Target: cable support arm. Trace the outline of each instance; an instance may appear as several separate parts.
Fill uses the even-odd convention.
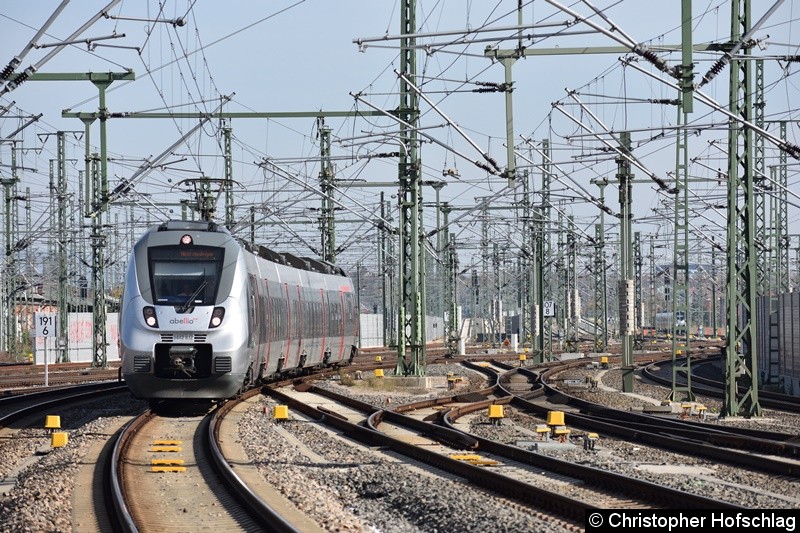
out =
[[[68,45],[63,43],[58,45],[49,53],[43,58],[35,64],[30,66],[7,83],[0,92],[0,96],[4,95],[13,90],[26,81],[30,76],[36,72],[48,61]],[[85,23],[68,37],[65,42],[69,42],[75,39],[104,15],[102,14],[112,8],[122,0],[111,0],[111,2]]]
[[[39,44],[33,45],[36,49],[57,47],[66,45],[81,44],[86,44],[89,50],[93,50],[96,45],[94,42],[104,40],[109,40],[126,37],[126,34],[117,34],[115,31],[112,35],[68,41],[62,41],[57,43]]]
[[[47,30],[66,6],[70,0],[63,0],[44,24],[18,55],[14,57],[0,74],[0,79],[4,80],[8,80],[25,57],[29,51],[33,48],[38,40]]]
[[[733,120],[763,136],[772,143],[789,154],[795,159],[800,160],[800,147],[789,142],[778,138],[761,128],[729,111],[698,89],[694,89],[694,94],[696,98],[704,103],[709,107],[723,114],[729,119]],[[677,91],[679,87],[638,66],[629,58],[622,57],[618,59],[626,66],[628,66],[667,85]]]
[[[567,7],[560,4],[554,0],[545,0],[550,4],[564,12],[569,14],[575,18],[576,22],[583,22],[604,35],[629,48],[633,53],[644,58],[655,66],[661,71],[666,73],[673,77],[679,77],[678,71],[670,67],[665,60],[661,58],[653,51],[646,46],[635,41],[617,26],[595,8],[589,4],[591,8],[612,26],[612,30],[617,30],[621,35],[620,37],[613,32],[606,29]]]
[[[800,195],[778,182],[774,180],[768,175],[754,170],[758,175],[771,185],[790,196],[800,200]],[[697,164],[721,175],[725,180],[729,179],[727,173],[723,173],[721,170],[713,168],[703,163],[696,158],[692,158],[691,162]],[[774,197],[774,192],[767,190],[763,190],[764,193]],[[721,153],[727,156],[727,151],[716,145]],[[793,207],[798,207],[798,205],[787,201],[787,203]]]
[[[371,225],[388,232],[394,233],[398,230],[385,220],[379,218],[377,222],[362,214],[370,211],[367,207],[349,197],[362,211],[355,211],[334,198],[304,182],[289,172],[267,158],[263,158],[261,162],[254,162],[258,166],[264,168],[268,165],[292,182],[317,195],[330,200],[335,204],[345,210]]]
[[[233,93],[229,96],[223,96],[220,103],[215,110],[207,114],[190,130],[169,147],[160,154],[154,160],[146,159],[145,161],[130,178],[121,180],[120,184],[111,192],[107,198],[103,198],[98,206],[97,206],[87,215],[92,219],[107,206],[116,200],[128,194],[132,188],[152,171],[159,167],[167,157],[171,155],[176,148],[211,120],[213,114],[220,110],[224,105],[231,100],[235,93]]]
[[[597,198],[592,195],[580,184],[574,180],[556,163],[550,162],[550,164],[566,178],[570,180],[574,185],[584,193],[583,199],[594,205],[604,212],[612,216],[617,217],[617,214]],[[522,140],[538,153],[543,156],[545,155],[535,144],[531,139],[521,136],[520,136]],[[532,161],[523,154],[515,151],[516,155],[537,168],[543,166]]]
[[[43,115],[43,113],[39,114],[31,117],[30,120],[5,137],[5,139],[10,139],[14,137],[18,133],[26,128],[30,125],[38,121]]]
[[[462,129],[434,104],[426,95],[401,72],[395,69],[395,74],[406,82],[417,95],[421,98],[438,114],[464,138],[474,149],[478,151],[481,155],[495,170],[498,173],[502,172],[495,159],[491,157],[488,153],[483,151]]]
[[[632,154],[624,152],[604,139],[581,122],[565,111],[561,108],[561,104],[555,102],[551,105],[583,129],[594,136],[610,150],[625,159],[648,175],[659,187],[662,190],[671,194],[676,194],[678,189],[669,187],[666,182],[648,169],[635,157]],[[585,107],[583,103],[578,100],[581,108],[587,111],[606,131],[609,135],[611,131]]]
[[[761,18],[758,22],[749,29],[733,47],[730,51],[724,52],[723,56],[713,64],[697,86],[698,89],[707,84],[723,70],[738,52],[742,48],[746,45],[750,45],[749,43],[752,36],[769,17],[774,13],[784,0],[777,0],[773,5]]]
[[[510,188],[506,185],[493,195],[485,198],[482,202],[471,208],[467,209],[461,214],[454,219],[447,222],[447,224],[426,233],[424,237],[429,238],[435,235],[444,229],[452,226],[471,213],[477,210],[481,210],[503,194]]]
[[[394,120],[401,125],[413,130],[430,141],[436,144],[458,156],[470,162],[479,168],[493,175],[498,176],[502,174],[480,161],[474,161],[467,156],[458,151],[452,147],[440,141],[431,135],[424,132],[419,128],[415,128],[414,126],[388,111],[380,108],[365,100],[361,95],[350,92],[349,94],[358,101]]]

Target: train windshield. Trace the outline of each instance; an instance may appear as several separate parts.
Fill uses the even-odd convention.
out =
[[[214,304],[222,270],[224,255],[224,249],[196,246],[164,246],[151,248],[148,257],[151,285],[156,304],[175,305],[210,305]]]

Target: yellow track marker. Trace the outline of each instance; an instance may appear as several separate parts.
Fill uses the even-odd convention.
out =
[[[178,466],[185,464],[183,459],[151,459],[151,465],[156,466]]]
[[[179,452],[183,449],[179,446],[153,446],[150,451],[153,452]]]
[[[482,459],[483,458],[479,455],[475,454],[458,454],[454,455],[451,455],[450,458],[455,460],[468,461],[474,461]]]
[[[177,466],[151,466],[151,472],[161,473],[168,472],[185,472],[187,467]]]

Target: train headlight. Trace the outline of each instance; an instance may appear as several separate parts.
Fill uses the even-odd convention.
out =
[[[156,315],[155,308],[151,306],[147,306],[143,308],[143,314],[145,323],[150,327],[154,328],[158,328],[158,321]]]
[[[226,310],[222,307],[215,307],[212,313],[211,320],[210,318],[209,328],[215,328],[221,325]]]

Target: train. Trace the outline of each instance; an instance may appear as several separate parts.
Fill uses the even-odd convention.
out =
[[[675,313],[671,312],[666,312],[656,313],[655,321],[655,325],[657,333],[672,334],[674,330],[677,335],[685,335],[687,325],[684,311],[676,311]]]
[[[357,355],[359,340],[359,316],[353,283],[341,268],[327,262],[278,252],[239,241],[223,226],[213,222],[170,220],[149,228],[133,246],[125,276],[119,315],[119,348],[122,377],[134,396],[155,403],[165,400],[200,400],[223,401],[267,380],[294,375],[327,366],[345,366]]]

